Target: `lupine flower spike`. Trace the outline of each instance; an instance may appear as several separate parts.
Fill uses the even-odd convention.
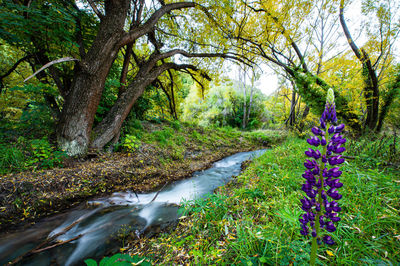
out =
[[[301,229],[300,233],[305,236],[311,233],[312,239],[312,247],[310,259],[310,264],[315,265],[317,247],[322,241],[329,245],[335,244],[332,238],[326,231],[330,233],[336,231],[336,224],[341,218],[337,215],[341,210],[338,201],[343,197],[337,190],[343,186],[339,178],[342,173],[339,169],[338,165],[342,164],[345,160],[340,156],[346,149],[342,146],[347,140],[340,134],[344,129],[344,124],[336,125],[337,121],[333,90],[329,88],[325,108],[320,119],[320,127],[312,127],[313,136],[306,141],[316,149],[310,148],[304,154],[310,158],[305,161],[304,165],[306,169],[302,176],[306,180],[302,187],[306,195],[301,201],[301,208],[305,213],[300,217]]]

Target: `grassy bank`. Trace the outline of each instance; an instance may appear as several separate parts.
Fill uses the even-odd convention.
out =
[[[301,213],[299,200],[302,196],[301,185],[303,181],[301,175],[304,171],[304,150],[309,147],[305,140],[289,139],[282,145],[270,150],[251,164],[243,174],[208,198],[184,204],[183,212],[184,216],[177,229],[170,233],[162,235],[158,238],[135,241],[131,244],[130,253],[150,258],[157,264],[230,264],[255,265],[265,263],[269,265],[309,264],[310,241],[301,236],[298,219]],[[355,159],[346,161],[342,168],[343,172],[341,179],[345,186],[340,190],[344,197],[340,201],[342,209],[338,230],[332,235],[337,244],[330,247],[320,247],[319,252],[318,263],[326,265],[392,265],[400,262],[400,172],[391,168],[374,168],[362,161]]]
[[[89,153],[86,158],[70,159],[63,162],[65,168],[55,168],[44,170],[32,170],[0,176],[0,231],[9,229],[11,225],[15,225],[29,221],[34,221],[41,217],[53,214],[80,203],[89,198],[118,191],[132,190],[138,192],[152,191],[169,182],[187,177],[195,171],[204,169],[210,166],[212,162],[237,152],[258,149],[265,146],[280,142],[284,137],[278,132],[241,132],[231,128],[209,129],[176,122],[154,123],[136,121],[127,130],[118,145],[121,152],[109,153]]]

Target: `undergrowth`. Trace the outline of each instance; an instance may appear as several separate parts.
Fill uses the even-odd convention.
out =
[[[228,185],[207,198],[185,203],[181,210],[184,216],[177,228],[172,234],[165,234],[156,239],[149,239],[146,246],[138,249],[132,249],[131,253],[150,257],[158,264],[222,264],[255,265],[261,264],[276,265],[303,265],[309,263],[310,243],[301,236],[298,219],[301,213],[299,200],[302,196],[301,188],[304,157],[303,153],[308,144],[303,140],[291,138],[282,145],[268,151],[262,156],[254,161],[245,172]],[[400,262],[400,186],[399,171],[391,168],[380,169],[367,167],[358,160],[349,160],[344,164],[342,178],[343,182],[342,217],[338,229],[333,235],[336,245],[329,247],[322,246],[317,262],[322,265],[395,265]],[[356,152],[349,145],[350,153]]]

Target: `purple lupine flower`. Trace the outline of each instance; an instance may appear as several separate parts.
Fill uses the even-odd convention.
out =
[[[321,239],[325,243],[329,245],[335,244],[332,237],[328,235],[321,235],[322,230],[329,232],[334,232],[338,226],[334,225],[341,219],[337,214],[342,210],[338,202],[342,197],[338,190],[343,186],[339,178],[342,173],[338,166],[344,162],[341,154],[346,150],[342,145],[347,141],[341,134],[345,127],[345,124],[336,125],[337,121],[333,90],[329,88],[325,109],[320,118],[320,127],[313,127],[311,130],[313,134],[306,142],[318,149],[309,148],[304,154],[310,158],[305,161],[304,165],[306,169],[302,176],[307,181],[301,186],[306,195],[301,201],[301,208],[305,213],[300,217],[301,229],[300,233],[305,236],[311,234],[319,243]],[[319,145],[322,151],[318,150]]]

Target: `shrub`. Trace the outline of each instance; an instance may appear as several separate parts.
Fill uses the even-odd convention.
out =
[[[126,151],[131,152],[135,151],[140,145],[140,140],[137,139],[136,136],[132,135],[125,135],[122,140],[121,143],[122,149]]]
[[[136,256],[130,256],[126,254],[122,254],[118,253],[110,257],[105,257],[100,261],[99,265],[102,266],[115,266],[113,265],[122,266],[141,265],[145,266],[150,265],[152,264],[144,258],[134,255]],[[83,262],[85,262],[87,266],[96,266],[98,265],[96,261],[92,259],[87,259]]]
[[[0,144],[0,152],[2,156],[0,156],[0,173],[1,175],[5,174],[22,169],[24,164],[24,157],[23,152],[16,147],[10,145]]]

